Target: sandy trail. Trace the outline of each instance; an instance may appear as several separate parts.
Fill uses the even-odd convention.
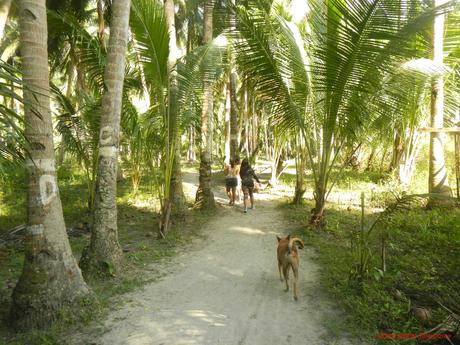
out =
[[[96,340],[97,344],[117,345],[196,345],[213,344],[234,345],[329,344],[351,344],[345,339],[331,339],[324,325],[329,315],[336,315],[334,307],[322,294],[318,282],[318,266],[312,261],[313,251],[307,247],[301,253],[299,302],[294,302],[291,292],[283,292],[284,286],[279,280],[275,255],[276,241],[275,235],[288,232],[282,216],[276,207],[276,200],[258,201],[256,209],[243,214],[241,204],[234,207],[225,206],[220,215],[205,225],[204,231],[208,237],[195,248],[178,255],[162,267],[167,273],[161,280],[148,284],[141,290],[127,295],[125,299],[130,301],[120,309],[112,313],[105,323],[106,333]],[[220,200],[225,200],[220,193]]]

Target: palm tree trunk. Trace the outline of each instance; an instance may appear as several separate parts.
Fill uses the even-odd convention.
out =
[[[176,62],[179,55],[176,40],[175,17],[174,0],[165,0],[164,5],[165,16],[169,34],[169,49],[168,64],[169,86],[168,113],[169,139],[169,146],[174,152],[169,190],[168,200],[165,204],[170,211],[172,215],[177,216],[184,214],[187,210],[186,199],[183,190],[182,183],[181,160],[181,145],[179,131],[179,121],[177,107],[177,95],[178,91]]]
[[[189,145],[187,157],[189,162],[192,163],[196,161],[195,146],[195,131],[193,126],[191,124],[189,127]]]
[[[442,133],[433,131],[430,135],[430,150],[429,173],[429,192],[435,194],[446,196],[452,196],[452,192],[448,182],[447,170],[445,165]],[[431,106],[431,128],[443,128],[444,106],[444,93],[443,76],[437,76],[432,83]],[[434,18],[433,45],[433,60],[438,63],[442,64],[443,60],[443,46],[444,24],[444,14],[440,14]],[[441,200],[432,198],[429,203],[429,206],[435,206],[436,204],[443,203]],[[435,0],[435,6],[442,5],[446,0]]]
[[[98,37],[101,45],[105,52],[106,49],[105,34],[105,25],[104,14],[103,1],[101,0],[97,0],[97,5],[98,25]]]
[[[303,197],[306,191],[305,186],[304,180],[305,164],[306,159],[304,151],[305,146],[303,138],[301,133],[297,133],[296,138],[296,181],[295,192],[293,202],[294,205],[302,205],[303,201]]]
[[[192,163],[196,161],[195,142],[195,129],[193,125],[190,125],[189,128],[188,132],[189,142],[189,146],[187,154],[187,159],[189,163]],[[193,47],[194,27],[194,23],[193,19],[190,19],[190,20],[187,27],[187,38],[186,53],[188,54],[192,51]]]
[[[56,175],[54,154],[53,129],[50,108],[48,59],[47,50],[47,34],[46,0],[20,0],[21,48],[23,79],[28,88],[24,90],[25,134],[30,144],[30,157],[27,163],[28,173],[28,184],[27,229],[24,245],[25,257],[23,270],[12,296],[11,318],[15,326],[21,329],[27,329],[39,327],[48,327],[64,307],[78,306],[80,300],[91,293],[84,281],[80,270],[72,253],[66,232]]]
[[[236,88],[237,80],[236,72],[232,70],[230,77],[230,84],[229,82],[230,88],[230,156],[232,160],[239,156],[239,148],[238,137],[239,133],[238,116],[238,109]]]
[[[311,212],[313,212],[309,223],[320,229],[324,224],[324,212],[326,204],[327,185],[329,176],[328,171],[331,159],[333,143],[332,134],[330,130],[324,128],[321,132],[320,159],[318,163],[318,175],[315,184],[315,189],[314,193],[315,205]]]
[[[243,104],[243,108],[244,114],[243,112],[244,133],[244,137],[242,138],[245,155],[248,157],[250,156],[249,143],[249,138],[250,134],[249,129],[249,114],[248,93],[247,86],[246,84],[242,93]]]
[[[238,118],[238,114],[237,91],[236,93],[237,85],[237,77],[235,69],[235,63],[234,58],[232,55],[230,58],[230,78],[229,82],[230,100],[230,155],[231,159],[239,158],[240,153],[239,150],[239,146],[238,137],[239,133]],[[230,17],[230,31],[234,30],[236,26],[236,18],[235,13],[231,10]],[[235,0],[230,0],[233,5],[235,4]]]
[[[375,155],[376,151],[376,147],[374,146],[372,146],[371,149],[371,151],[367,160],[366,168],[365,171],[370,171],[372,170],[373,162]]]
[[[118,267],[122,259],[122,251],[118,241],[117,218],[117,180],[120,122],[122,103],[122,95],[125,65],[125,53],[127,45],[130,4],[130,0],[114,0],[112,6],[112,17],[106,66],[104,80],[106,88],[102,101],[101,128],[99,142],[99,150],[95,202],[93,216],[93,224],[90,245],[83,252],[80,264],[85,273],[107,273],[112,274]]]
[[[398,170],[404,150],[404,144],[403,139],[398,129],[395,134],[393,145],[393,149],[392,160],[389,167],[389,172],[393,172]]]
[[[229,83],[226,83],[224,91],[225,97],[225,145],[224,143],[225,159],[226,163],[229,163],[231,158],[230,150],[231,140],[230,141],[231,135],[231,128],[230,121],[231,115],[230,117],[231,109],[230,87]]]
[[[215,207],[214,195],[211,189],[211,185],[212,171],[211,167],[212,161],[211,155],[212,145],[212,137],[213,99],[213,86],[208,75],[203,75],[203,106],[201,120],[201,132],[200,155],[199,186],[196,195],[195,205],[199,208],[206,209]],[[203,44],[207,44],[212,41],[213,31],[213,16],[214,0],[206,0],[204,6],[204,27]]]

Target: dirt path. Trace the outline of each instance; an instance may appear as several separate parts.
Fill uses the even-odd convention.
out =
[[[177,256],[163,267],[168,273],[159,281],[146,285],[142,291],[137,291],[126,296],[130,302],[110,316],[105,325],[109,331],[96,340],[96,344],[117,345],[186,345],[234,345],[329,344],[351,344],[345,339],[333,340],[324,325],[332,314],[337,317],[332,305],[321,293],[318,284],[318,267],[312,260],[313,251],[307,247],[301,253],[300,290],[299,301],[294,301],[291,294],[283,291],[283,283],[279,281],[275,256],[276,234],[285,234],[286,226],[274,200],[259,201],[256,209],[243,215],[241,205],[234,207],[224,206],[220,216],[208,223],[203,231],[209,236],[199,247]]]

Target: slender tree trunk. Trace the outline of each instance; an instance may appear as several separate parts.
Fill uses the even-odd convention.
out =
[[[230,77],[230,84],[229,82],[230,88],[230,156],[233,160],[240,155],[238,137],[239,133],[238,118],[238,109],[236,88],[237,80],[236,72],[232,71]]]
[[[195,129],[192,124],[191,126],[190,124],[188,132],[189,140],[189,146],[187,154],[187,158],[190,163],[194,162],[196,161],[195,142]],[[186,49],[188,55],[191,52],[193,48],[194,26],[195,25],[193,19],[190,19],[190,20],[187,27],[187,44]]]
[[[430,150],[429,173],[429,192],[447,197],[452,196],[452,192],[448,182],[447,170],[445,165],[442,133],[438,132],[430,132]],[[431,106],[431,128],[442,128],[444,115],[444,82],[442,76],[437,76],[432,83]],[[433,60],[438,63],[442,64],[443,58],[444,14],[440,14],[434,18],[433,43]],[[441,203],[446,203],[438,199],[432,198],[429,203],[429,207]],[[435,6],[442,5],[446,0],[435,0]]]
[[[304,179],[305,169],[305,163],[306,159],[304,151],[305,144],[301,133],[297,133],[296,138],[296,181],[295,192],[293,202],[294,205],[301,205],[303,201],[303,197],[305,193]]]
[[[117,205],[116,201],[117,191],[117,179],[120,127],[120,121],[122,106],[122,98],[125,64],[125,53],[127,45],[130,7],[130,0],[114,0],[112,4],[112,17],[107,58],[107,64],[105,70],[104,81],[106,88],[102,101],[101,127],[99,141],[99,152],[95,200],[93,216],[93,224],[90,245],[83,252],[80,264],[85,273],[98,273],[113,274],[113,271],[117,270],[122,259],[122,251],[118,241],[117,218]]]
[[[389,147],[385,146],[383,151],[382,154],[380,161],[379,168],[379,173],[382,173],[384,170],[384,165],[386,160],[388,149],[388,148]]]
[[[226,163],[229,163],[231,158],[230,150],[231,140],[231,130],[230,119],[231,107],[230,86],[228,82],[225,87],[224,93],[225,95],[225,149],[224,147],[225,153],[225,159]]]
[[[374,145],[371,149],[371,151],[368,158],[365,171],[370,171],[372,170],[373,162],[376,150],[376,148]]]
[[[315,206],[311,211],[312,215],[310,222],[313,225],[318,228],[322,227],[324,222],[324,218],[325,202],[326,202],[325,195],[326,195],[325,188],[323,188],[324,182],[324,176],[320,176],[320,179],[317,184],[314,192]]]
[[[193,126],[191,124],[189,127],[189,145],[187,157],[189,162],[192,163],[196,161],[195,146],[195,131]]]
[[[72,97],[74,81],[75,71],[74,63],[74,59],[72,58],[71,57],[69,65],[66,72],[67,72],[67,76],[66,95],[67,99]],[[66,150],[66,146],[63,139],[63,136],[61,136],[61,140],[58,152],[57,159],[57,166],[59,167],[63,164],[65,157]],[[71,51],[70,55],[72,56],[74,55],[73,51],[73,47],[71,45]]]
[[[91,293],[84,281],[70,247],[66,232],[56,175],[54,154],[53,131],[50,108],[48,58],[47,51],[47,24],[45,0],[20,0],[21,48],[23,79],[28,88],[24,90],[25,134],[30,144],[30,157],[27,162],[28,174],[28,201],[27,210],[28,218],[24,249],[25,257],[22,274],[14,290],[11,311],[11,318],[15,326],[21,329],[49,326],[57,317],[62,308],[76,306],[80,300]]]
[[[199,186],[196,195],[196,199],[195,203],[196,207],[204,209],[215,207],[214,195],[211,189],[212,167],[211,168],[212,160],[211,156],[212,150],[212,135],[213,101],[213,85],[209,76],[205,74],[203,77],[203,106],[201,120],[200,164],[199,175]],[[207,44],[212,41],[213,31],[213,16],[214,0],[205,0],[204,7],[204,27],[203,44]]]
[[[179,132],[179,116],[177,108],[177,95],[178,91],[176,62],[179,55],[176,40],[175,15],[174,4],[174,0],[165,0],[164,5],[165,16],[169,34],[169,49],[168,64],[169,86],[168,112],[169,140],[169,147],[174,150],[174,156],[173,160],[168,199],[166,204],[168,209],[170,208],[170,213],[175,217],[182,215],[187,211],[187,206],[182,184],[181,159],[181,142]]]
[[[255,162],[257,159],[257,155],[260,148],[259,137],[259,125],[258,116],[262,116],[262,112],[256,113],[255,108],[255,102],[253,99],[252,105],[253,103],[252,124],[252,145],[251,162]]]
[[[5,27],[9,13],[11,5],[12,0],[0,0],[0,40],[3,38],[4,32]]]
[[[98,25],[98,37],[102,47],[105,51],[106,50],[105,31],[104,9],[103,4],[103,0],[97,0],[97,5]]]
[[[249,129],[249,111],[248,96],[248,92],[247,87],[245,84],[244,90],[242,96],[244,104],[243,106],[244,112],[244,136],[242,139],[244,142],[244,148],[245,154],[248,158],[250,156],[249,145],[249,138],[250,134]]]
[[[235,69],[235,63],[233,55],[230,58],[230,79],[229,83],[230,97],[230,155],[231,159],[239,158],[240,153],[239,148],[238,135],[239,137],[238,114],[237,87],[237,77]],[[236,18],[235,13],[231,10],[230,17],[230,31],[234,30],[236,26]],[[233,5],[235,4],[235,0],[230,0]]]
[[[389,168],[389,172],[393,172],[398,170],[404,150],[404,144],[403,139],[398,129],[395,135],[393,145],[392,161],[391,162]]]
[[[329,165],[333,143],[333,141],[329,133],[325,129],[321,129],[320,134],[321,140],[320,149],[320,153],[318,165],[318,174],[317,179],[315,185],[314,197],[315,201],[315,205],[311,212],[312,212],[312,216],[310,222],[313,225],[318,228],[322,228],[324,224],[324,212],[326,204],[327,183],[328,179],[327,172]]]

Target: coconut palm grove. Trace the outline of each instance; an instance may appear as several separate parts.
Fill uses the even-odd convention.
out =
[[[57,345],[119,344],[134,345],[162,345],[404,344],[460,344],[460,0],[0,0],[0,344]]]

